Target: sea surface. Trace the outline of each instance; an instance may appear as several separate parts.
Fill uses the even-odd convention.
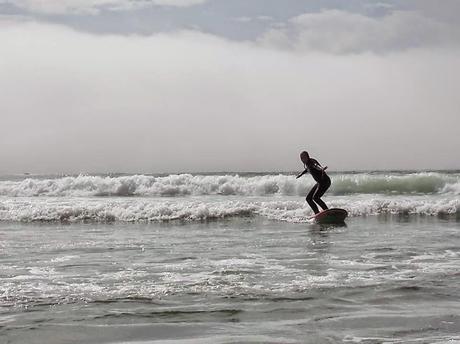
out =
[[[344,208],[350,213],[344,226],[321,226],[310,221],[311,212],[304,198],[313,184],[310,176],[297,179],[290,173],[240,173],[156,175],[89,175],[59,176],[17,175],[0,177],[0,343],[131,343],[460,343],[460,171],[406,172],[331,172],[332,185],[323,198],[330,207]]]

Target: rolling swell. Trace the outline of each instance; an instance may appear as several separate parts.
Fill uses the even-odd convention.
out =
[[[262,196],[269,195],[302,196],[306,194],[313,184],[312,178],[303,178],[298,180],[292,175],[281,174],[275,175],[242,176],[236,175],[202,175],[181,174],[159,177],[140,175],[113,177],[92,176],[85,175],[46,179],[32,178],[16,181],[0,181],[0,196],[13,197],[33,197],[37,196],[54,197],[104,197],[115,196],[170,197],[214,195]],[[415,194],[460,194],[460,175],[452,173],[424,172],[407,174],[371,174],[367,173],[347,174],[332,174],[332,186],[329,193],[335,195],[370,194],[390,194],[394,195]]]

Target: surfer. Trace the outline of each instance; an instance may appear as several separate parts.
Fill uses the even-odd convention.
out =
[[[295,178],[299,178],[308,172],[309,172],[317,183],[315,184],[306,197],[306,200],[316,215],[319,211],[317,204],[324,210],[328,209],[327,205],[320,199],[326,191],[331,185],[331,181],[329,177],[325,172],[328,166],[322,167],[316,159],[310,158],[308,152],[304,151],[300,153],[300,158],[304,165],[305,170]]]

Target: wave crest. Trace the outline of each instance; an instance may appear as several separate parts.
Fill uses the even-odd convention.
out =
[[[172,197],[192,195],[232,195],[249,196],[280,195],[291,195],[304,196],[314,184],[311,178],[296,179],[291,175],[264,175],[251,177],[234,175],[202,175],[180,174],[160,177],[141,175],[114,177],[88,176],[83,175],[51,179],[30,178],[20,181],[0,181],[0,195],[12,197],[26,197],[41,196],[64,197],[117,196],[135,196],[158,197],[167,196]],[[402,175],[358,173],[360,174],[338,174],[332,175],[332,185],[329,193],[335,195],[358,194],[439,194],[446,193],[460,195],[460,176],[456,174],[430,173],[417,173]]]
[[[269,219],[290,222],[307,222],[308,217],[312,216],[312,211],[305,202],[284,200],[270,201],[224,201],[208,202],[195,200],[191,201],[157,201],[141,199],[121,199],[116,201],[108,199],[68,199],[64,202],[59,198],[30,198],[28,199],[13,199],[0,203],[0,221],[29,222],[109,222],[159,222],[179,220],[184,221],[199,221],[252,216],[261,216]],[[328,202],[331,207],[345,208],[351,216],[363,216],[384,214],[405,215],[447,216],[460,218],[460,207],[458,199],[446,198],[434,200],[423,197],[416,199],[396,199],[336,200]]]

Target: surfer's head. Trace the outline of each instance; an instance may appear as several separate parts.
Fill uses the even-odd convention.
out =
[[[300,155],[300,157],[301,161],[305,164],[307,163],[309,159],[309,155],[308,152],[304,151],[302,151]]]

